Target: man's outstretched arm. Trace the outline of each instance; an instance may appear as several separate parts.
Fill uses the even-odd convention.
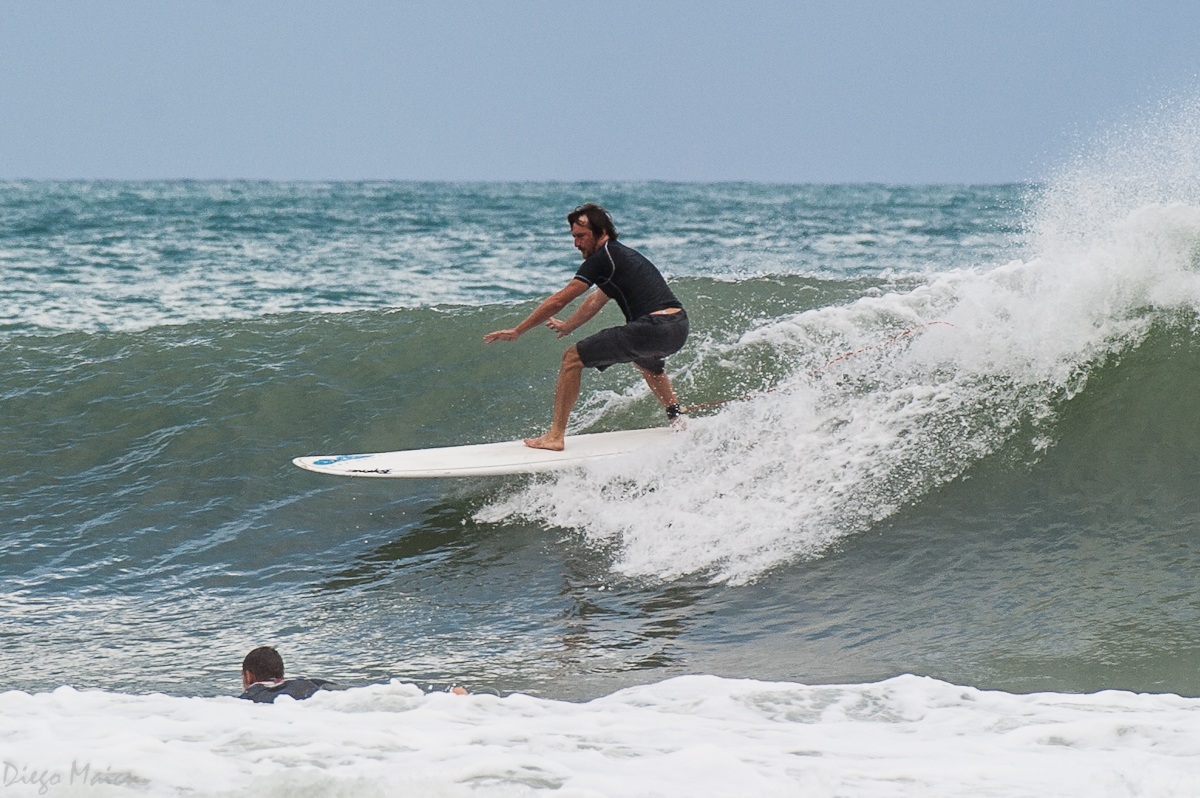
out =
[[[597,314],[609,300],[609,296],[601,290],[597,289],[585,299],[578,309],[564,322],[554,318],[547,320],[546,325],[556,333],[559,338],[564,337],[585,324]]]
[[[581,279],[572,279],[568,285],[545,300],[524,320],[514,328],[495,331],[485,335],[483,339],[485,343],[491,343],[499,340],[508,341],[514,341],[522,334],[547,321],[581,295],[591,287]]]

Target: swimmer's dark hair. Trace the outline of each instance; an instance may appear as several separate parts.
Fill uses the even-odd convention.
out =
[[[607,234],[608,238],[614,241],[619,238],[611,216],[603,207],[594,203],[587,203],[577,207],[566,216],[570,226],[576,224],[580,218],[586,216],[587,225],[598,238],[603,234]]]
[[[274,648],[267,646],[262,646],[251,651],[244,659],[242,665],[242,671],[251,675],[255,681],[282,679],[284,675],[284,664],[281,656]]]

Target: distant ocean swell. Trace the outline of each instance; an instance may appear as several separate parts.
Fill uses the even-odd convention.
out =
[[[944,267],[952,242],[969,244],[973,258],[1009,245],[1016,194],[1012,188],[759,186],[747,184],[691,185],[620,183],[543,184],[49,183],[0,183],[0,263],[8,274],[0,293],[11,309],[0,331],[38,334],[57,331],[133,330],[192,321],[254,318],[269,314],[451,305],[483,305],[532,298],[566,278],[573,254],[565,235],[565,211],[585,197],[604,197],[621,219],[621,230],[673,275],[735,280],[756,276],[913,274]]]

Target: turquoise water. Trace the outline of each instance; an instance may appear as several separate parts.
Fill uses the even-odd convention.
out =
[[[1102,202],[1064,178],[1043,187],[778,186],[741,184],[539,184],[9,183],[0,185],[2,415],[2,585],[5,688],[36,691],[60,685],[185,696],[236,693],[240,658],[254,645],[275,644],[295,669],[358,686],[396,679],[581,700],[691,672],[812,684],[873,682],[908,672],[1003,691],[1129,689],[1199,695],[1200,606],[1191,577],[1200,566],[1196,317],[1200,206],[1188,193],[1137,191],[1127,203]],[[513,345],[482,345],[483,333],[512,324],[569,279],[577,263],[563,216],[586,199],[610,206],[624,240],[659,264],[690,311],[694,335],[669,365],[685,403],[727,402],[694,418],[683,446],[669,453],[552,477],[450,481],[337,480],[296,470],[297,454],[382,450],[516,438],[545,426],[562,341],[534,332]],[[574,432],[655,425],[662,414],[630,369],[586,375]]]

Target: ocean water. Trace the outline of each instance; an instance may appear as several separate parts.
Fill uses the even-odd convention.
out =
[[[163,182],[0,182],[0,440],[1,794],[24,795],[1079,795],[1200,795],[1200,497],[1200,112],[1185,103],[1094,143],[1037,185],[940,186],[605,183],[492,184]],[[517,322],[575,271],[565,211],[591,199],[612,209],[623,239],[659,264],[690,311],[693,337],[668,364],[684,403],[699,406],[672,447],[552,476],[463,480],[341,480],[294,469],[294,455],[397,449],[517,438],[545,428],[562,341],[540,329],[511,344],[483,345],[482,334]],[[586,374],[572,432],[658,425],[663,415],[631,368]],[[241,656],[263,643],[278,647],[292,673],[333,679],[349,689],[267,707],[237,700]],[[619,321],[611,308],[582,332]]]

